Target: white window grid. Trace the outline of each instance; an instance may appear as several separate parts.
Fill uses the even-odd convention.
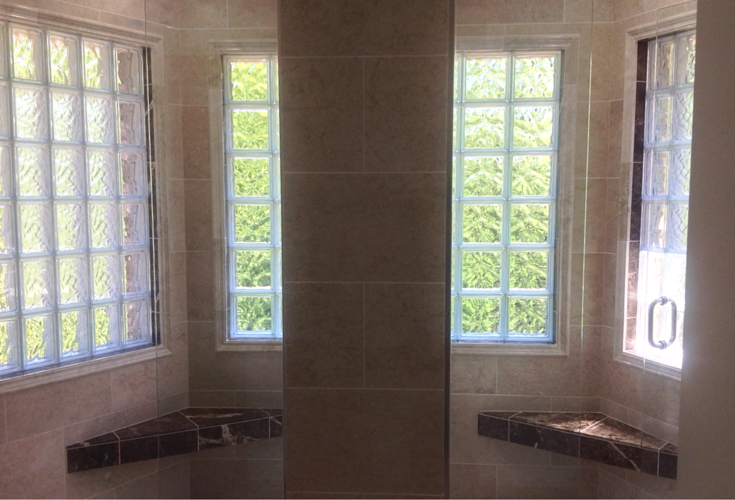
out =
[[[227,300],[227,340],[280,340],[282,336],[282,264],[280,173],[279,124],[279,107],[277,81],[277,56],[272,53],[243,53],[224,56],[224,109],[226,176],[225,174],[227,255],[226,264],[228,293]],[[231,62],[264,62],[267,68],[267,99],[262,101],[234,101],[232,95]],[[238,110],[267,111],[268,129],[267,149],[233,149],[233,133],[232,112]],[[235,197],[234,176],[234,162],[236,158],[268,159],[268,196]],[[235,210],[236,206],[267,206],[269,210],[269,227],[270,241],[253,243],[235,242]],[[270,286],[243,288],[237,286],[236,267],[236,252],[240,250],[258,250],[270,252]],[[270,329],[256,330],[238,330],[237,301],[239,297],[268,298],[271,302]]]
[[[562,51],[456,51],[455,61],[454,148],[453,154],[452,303],[452,341],[460,342],[532,343],[537,344],[555,342],[555,287],[556,209],[559,149],[559,136],[561,107]],[[514,56],[553,57],[555,70],[554,92],[552,98],[514,98]],[[553,110],[553,131],[551,145],[547,148],[514,148],[513,143],[513,107],[524,105],[552,106]],[[468,58],[506,56],[507,66],[504,99],[466,99],[466,62]],[[465,147],[465,110],[489,106],[504,107],[504,131],[502,148],[490,149],[469,149]],[[549,196],[511,196],[511,166],[514,155],[531,156],[536,155],[551,156],[551,168]],[[464,195],[464,164],[466,159],[500,155],[503,160],[502,196],[470,197]],[[510,208],[518,204],[532,204],[547,205],[549,222],[547,242],[543,244],[534,243],[522,244],[510,242]],[[465,206],[495,204],[502,205],[501,242],[491,244],[463,242],[463,211]],[[467,289],[462,286],[462,256],[466,251],[495,251],[501,254],[500,288],[496,289]],[[510,289],[510,274],[509,253],[519,251],[547,251],[547,285],[545,290]],[[464,298],[500,299],[500,324],[498,332],[473,333],[462,332],[462,302]],[[509,300],[516,299],[546,299],[546,328],[543,334],[519,334],[509,331]]]
[[[0,23],[0,198],[2,245],[0,252],[0,376],[77,361],[153,344],[151,321],[151,292],[150,195],[145,118],[144,75],[144,49],[70,33],[11,23]],[[29,57],[14,49],[15,39],[28,41]],[[68,225],[61,234],[65,207],[71,207],[72,231]],[[73,260],[74,274],[62,281],[62,267]],[[66,47],[66,59],[51,61],[59,46]],[[100,56],[85,62],[85,48],[99,51]],[[35,156],[30,163],[21,166],[21,160],[32,150]],[[30,61],[34,74],[24,71],[21,65]],[[31,330],[40,323],[44,329],[39,333]],[[40,275],[29,275],[35,265]],[[92,80],[95,70],[100,80]],[[91,179],[92,171],[100,178]]]
[[[693,30],[649,41],[645,121],[643,178],[641,196],[641,234],[639,260],[638,292],[635,351],[672,366],[680,367],[683,355],[682,340],[685,306],[686,256],[688,222],[694,80],[693,66],[697,36]],[[648,305],[663,294],[676,301],[678,340],[665,350],[653,349],[648,343]],[[668,340],[671,330],[670,314],[667,307],[656,307],[654,328],[656,337]]]

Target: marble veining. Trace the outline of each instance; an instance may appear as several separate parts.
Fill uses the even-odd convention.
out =
[[[483,436],[565,455],[615,466],[671,479],[676,479],[678,447],[601,413],[521,412],[481,412],[478,416],[478,434]]]
[[[248,442],[282,436],[282,409],[230,408],[188,408],[67,446],[67,469],[70,473],[195,452],[212,448],[242,444]]]

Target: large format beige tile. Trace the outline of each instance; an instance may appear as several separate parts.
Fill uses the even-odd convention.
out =
[[[61,498],[65,496],[64,476],[65,464],[62,433],[60,429],[0,446],[0,470],[2,474],[0,481],[0,498]]]
[[[5,444],[7,440],[6,431],[6,413],[5,409],[4,396],[0,393],[0,445]]]
[[[200,460],[193,458],[190,464],[191,486],[191,498],[283,498],[283,464],[281,460]]]
[[[363,61],[359,58],[281,58],[279,80],[280,88],[281,160],[283,172],[334,172],[363,170]]]
[[[549,357],[537,356],[506,356],[498,358],[498,393],[506,394],[552,396],[581,396],[582,364],[578,351],[568,356]]]
[[[231,28],[275,28],[277,24],[277,0],[227,0],[228,26]]]
[[[66,498],[87,498],[110,490],[157,472],[159,460],[148,460],[135,463],[106,468],[95,469],[66,475]]]
[[[455,22],[459,25],[522,23],[559,23],[564,21],[564,0],[517,0],[510,2],[503,0],[456,0],[456,13]]]
[[[319,174],[283,174],[283,192],[284,282],[339,282],[444,282],[445,218],[446,197],[444,174]]]
[[[140,405],[152,400],[156,399],[157,372],[156,368],[156,360],[152,360],[146,362],[117,368],[111,371],[112,397],[112,410],[116,411]]]
[[[190,488],[190,460],[184,460],[176,464],[159,470],[158,475],[159,490],[157,498],[168,499],[183,499],[192,498]]]
[[[444,317],[445,286],[441,284],[367,284],[365,290],[365,387],[385,388],[440,389],[444,387],[445,326]]]
[[[111,395],[110,372],[99,373],[35,387],[30,389],[7,394],[5,399],[7,418],[7,440],[13,441],[109,413],[111,409]]]
[[[207,106],[187,106],[181,108],[183,146],[183,161],[184,175],[186,179],[209,179],[211,175],[209,110]],[[182,83],[182,93],[186,85]]]
[[[492,499],[496,498],[496,465],[464,464],[452,464],[450,467],[450,498],[455,499]]]
[[[440,56],[421,58],[371,58],[365,60],[365,166],[367,171],[393,172],[406,171],[435,172],[446,172],[448,157],[447,137],[448,75],[452,68],[452,58]]]
[[[280,28],[282,35],[280,52],[282,56],[408,55],[431,55],[446,54],[448,49],[447,30],[448,13],[446,0],[404,0],[397,2],[390,0],[374,0],[370,2],[356,2],[349,0],[283,0],[280,5]]]
[[[497,498],[540,498],[544,499],[555,498],[595,498],[597,491],[597,468],[557,467],[536,467],[498,466],[497,473]]]
[[[497,357],[488,355],[470,354],[456,354],[452,354],[451,367],[451,393],[478,394],[495,394],[497,391]]]
[[[322,390],[302,389],[286,390],[286,456],[288,463],[286,480],[289,490],[300,491],[378,493],[440,495],[443,488],[443,394],[439,391]]]
[[[186,282],[187,292],[187,301],[188,317],[189,321],[214,321],[214,308],[213,257],[210,251],[186,252],[187,272]]]
[[[285,285],[283,294],[284,320],[284,336],[286,387],[362,387],[365,380],[364,286],[360,284],[306,284],[291,283]]]
[[[193,28],[218,28],[227,26],[227,0],[180,0],[179,14],[180,18],[180,26],[182,29]]]

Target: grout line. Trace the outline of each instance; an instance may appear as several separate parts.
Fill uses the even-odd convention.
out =
[[[366,388],[366,374],[367,370],[366,361],[366,303],[366,285],[367,284],[363,283],[363,337],[363,388]]]
[[[367,281],[363,282],[339,281],[287,281],[283,283],[298,285],[299,284],[320,284],[324,285],[339,284],[349,284],[356,285],[363,284],[363,286],[368,285],[440,285],[444,286],[446,282],[403,282],[377,281],[373,282]],[[207,250],[206,253],[210,253]]]
[[[313,387],[293,386],[289,386],[284,389],[291,390],[316,390],[335,391],[339,390],[348,391],[361,391],[365,390],[372,391],[385,391],[408,392],[444,392],[443,388],[438,389],[426,388],[393,388],[385,387],[387,388],[375,387]]]
[[[362,61],[362,101],[363,107],[362,111],[363,115],[362,126],[362,168],[363,172],[366,172],[365,152],[366,148],[365,135],[366,137],[366,101],[365,97],[366,91],[366,80],[365,63],[365,59],[363,56]]]

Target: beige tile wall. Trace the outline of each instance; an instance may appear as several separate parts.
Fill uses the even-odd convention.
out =
[[[160,222],[162,287],[165,292],[162,315],[166,329],[163,333],[164,344],[171,352],[170,356],[0,395],[0,468],[3,472],[0,482],[0,498],[84,498],[93,496],[131,498],[165,497],[184,498],[189,496],[188,462],[157,461],[66,475],[65,446],[187,405],[189,388],[186,295],[186,276],[184,244],[184,217],[179,207],[183,199],[183,183],[171,180],[181,177],[180,89],[170,70],[178,45],[178,17],[177,0],[142,0],[4,0],[2,4],[37,9],[25,12],[48,13],[96,22],[103,26],[153,32],[164,40],[154,59],[158,61],[153,70],[153,89],[155,116]]]
[[[349,0],[280,0],[279,37],[283,186],[285,381],[285,476],[287,496],[318,497],[325,495],[440,496],[444,493],[444,308],[448,81],[452,66],[448,52],[451,32],[449,0],[420,0],[357,2]]]

